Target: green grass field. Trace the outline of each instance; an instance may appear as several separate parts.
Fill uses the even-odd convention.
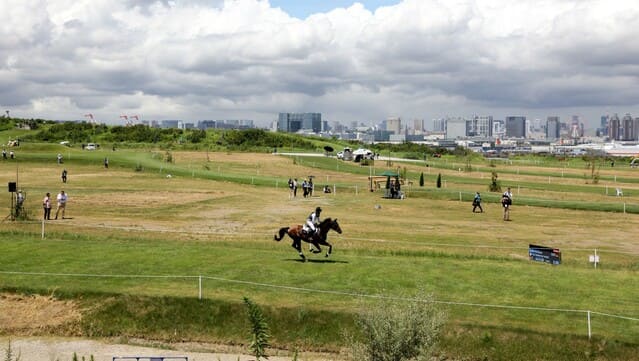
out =
[[[639,359],[639,248],[635,242],[639,202],[639,185],[634,168],[601,164],[599,181],[595,184],[581,160],[560,162],[539,158],[524,158],[508,162],[472,161],[472,169],[466,169],[467,160],[448,157],[421,162],[376,161],[370,168],[332,158],[225,152],[170,152],[174,163],[165,163],[166,150],[109,150],[87,151],[48,144],[24,144],[16,150],[16,160],[0,162],[0,176],[4,183],[17,180],[27,197],[28,221],[3,221],[0,230],[0,287],[7,292],[54,294],[61,298],[77,300],[83,307],[81,323],[42,332],[94,336],[146,337],[163,340],[199,340],[233,343],[246,342],[242,297],[247,295],[266,309],[276,347],[331,351],[336,356],[345,345],[344,332],[353,332],[353,314],[377,297],[410,298],[422,291],[431,293],[449,315],[439,354],[454,358],[502,360],[611,359]],[[323,216],[338,218],[344,234],[329,233],[334,249],[330,258],[305,252],[310,261],[302,264],[289,239],[273,242],[273,234],[281,227],[300,223],[318,205],[324,209]],[[405,200],[381,199],[383,189],[371,192],[368,175],[399,168],[413,184],[404,186]],[[46,191],[56,195],[61,188],[69,193],[68,219],[46,222],[42,239],[41,200]],[[290,199],[286,181],[290,176],[301,179],[313,175],[317,189],[329,184],[337,192]],[[515,201],[509,222],[503,222],[498,193],[487,192],[492,170],[498,173],[502,187],[512,186]],[[528,244],[538,244],[562,249],[562,265],[554,266],[528,261]],[[473,192],[481,191],[485,213],[471,213]],[[587,260],[596,249],[602,261],[596,270]],[[9,215],[10,194],[6,192],[0,210]],[[60,183],[61,168],[69,170],[69,183]],[[587,311],[591,311],[592,340],[588,340]],[[435,178],[441,173],[445,186],[436,189]],[[55,163],[57,152],[65,156],[62,166]],[[623,188],[624,197],[614,197],[615,188]],[[418,186],[419,174],[424,173],[425,187]],[[103,168],[104,156],[109,158],[110,169]],[[198,299],[202,275],[202,301]]]

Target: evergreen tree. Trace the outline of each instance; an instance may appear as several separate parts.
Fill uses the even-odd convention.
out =
[[[419,182],[420,187],[423,187],[424,185],[424,177],[423,172],[421,172]]]
[[[441,173],[439,173],[437,179],[437,188],[441,188]]]

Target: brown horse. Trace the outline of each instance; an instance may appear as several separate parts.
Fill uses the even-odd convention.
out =
[[[342,231],[336,219],[326,218],[317,226],[318,232],[314,234],[308,234],[303,231],[302,225],[296,225],[289,227],[280,228],[279,233],[274,235],[274,240],[281,241],[286,233],[293,240],[292,247],[296,249],[303,260],[306,260],[301,247],[301,240],[312,244],[317,249],[312,251],[314,253],[320,253],[321,249],[320,245],[324,245],[328,247],[326,258],[332,253],[332,245],[327,242],[327,235],[330,230],[334,230],[341,235]]]

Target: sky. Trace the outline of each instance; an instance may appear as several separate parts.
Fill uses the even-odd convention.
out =
[[[16,117],[67,120],[88,119],[87,114],[106,124],[124,123],[120,115],[137,116],[142,120],[179,119],[189,121],[227,119],[251,119],[263,127],[276,120],[279,112],[321,112],[324,120],[373,124],[392,116],[411,122],[422,118],[429,129],[434,118],[491,115],[498,120],[510,115],[523,115],[532,120],[558,114],[563,122],[578,114],[590,129],[598,124],[601,115],[613,113],[639,115],[639,4],[631,0],[399,0],[395,1],[245,0],[4,0],[0,4],[0,108]]]

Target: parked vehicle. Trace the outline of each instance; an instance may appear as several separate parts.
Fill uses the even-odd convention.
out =
[[[353,159],[353,152],[350,147],[345,147],[344,150],[337,153],[337,158],[340,159],[347,161],[349,161]]]

